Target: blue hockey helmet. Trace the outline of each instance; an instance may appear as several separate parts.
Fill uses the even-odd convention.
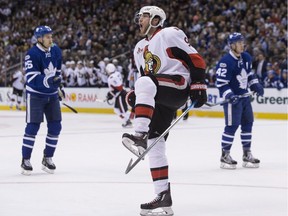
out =
[[[244,37],[241,33],[235,32],[231,34],[230,34],[228,38],[228,44],[230,45],[239,41],[243,41],[244,39]]]
[[[43,37],[45,34],[51,34],[53,33],[52,29],[48,26],[39,26],[35,29],[34,34],[34,36],[37,38]]]

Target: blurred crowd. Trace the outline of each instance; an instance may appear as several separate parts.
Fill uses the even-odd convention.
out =
[[[167,15],[166,26],[178,26],[187,34],[191,45],[197,49],[207,62],[207,83],[210,87],[215,85],[215,67],[219,58],[228,50],[226,39],[229,33],[236,31],[241,32],[246,38],[246,48],[253,58],[253,70],[265,87],[274,87],[280,90],[287,86],[287,40],[288,36],[287,27],[287,1],[261,0],[182,0],[175,1],[163,0],[154,1],[150,0],[100,0],[96,1],[90,0],[20,0],[16,1],[0,0],[0,86],[4,85],[7,71],[10,67],[21,62],[25,53],[35,42],[33,31],[37,25],[48,25],[54,30],[54,40],[63,51],[63,74],[66,86],[106,86],[105,65],[110,62],[117,65],[122,74],[127,87],[132,87],[134,78],[137,73],[133,64],[132,54],[134,46],[139,39],[138,32],[138,27],[134,22],[135,12],[145,5],[156,5],[164,9]],[[84,71],[85,83],[78,83],[79,71]]]

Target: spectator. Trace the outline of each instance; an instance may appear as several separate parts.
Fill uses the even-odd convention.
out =
[[[79,5],[78,1],[70,1],[58,0],[51,5],[51,1],[15,1],[1,0],[0,5],[0,73],[14,73],[8,69],[21,61],[21,54],[25,53],[35,42],[35,38],[31,37],[32,30],[39,24],[49,25],[55,30],[54,39],[63,51],[63,58],[65,62],[72,59],[86,61],[93,59],[96,66],[103,57],[113,58],[117,55],[124,54],[125,58],[118,58],[119,62],[128,77],[128,61],[131,57],[131,50],[139,39],[136,26],[130,23],[134,15],[133,8],[138,8],[149,2],[120,0],[102,1],[85,0]],[[282,70],[287,68],[287,1],[277,1],[273,3],[273,8],[269,8],[270,0],[260,0],[230,1],[223,3],[215,0],[207,1],[172,1],[164,0],[156,3],[167,12],[167,25],[181,27],[187,35],[192,46],[196,48],[211,65],[215,65],[219,55],[227,51],[226,41],[224,40],[230,32],[239,31],[246,35],[247,51],[254,55],[252,59],[256,59],[259,53],[263,53],[267,61],[272,62],[278,61]],[[53,17],[49,15],[53,10]]]

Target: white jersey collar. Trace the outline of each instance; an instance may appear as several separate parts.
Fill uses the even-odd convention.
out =
[[[47,51],[38,43],[36,45],[41,51],[46,52],[50,52],[51,48],[50,46]]]

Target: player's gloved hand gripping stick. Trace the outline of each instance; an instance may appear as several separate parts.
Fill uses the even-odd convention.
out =
[[[222,105],[230,102],[232,100],[230,98],[214,103],[207,102],[204,104],[210,107],[212,107],[218,105]],[[246,93],[242,95],[237,95],[238,98],[242,98],[247,97],[252,95],[252,93],[248,92],[250,93]]]
[[[60,85],[59,89],[58,87],[58,93],[59,99],[63,105],[70,109],[71,110],[75,113],[78,113],[78,111],[72,107],[63,102],[63,100],[65,97],[65,93],[63,85]]]

